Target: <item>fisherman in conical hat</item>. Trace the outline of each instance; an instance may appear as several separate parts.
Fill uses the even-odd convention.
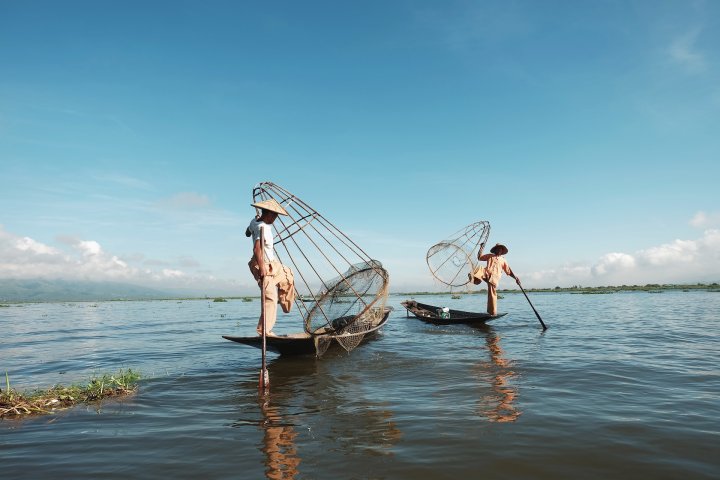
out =
[[[488,285],[487,313],[493,315],[497,315],[497,286],[503,272],[514,279],[519,286],[521,280],[516,276],[503,256],[508,253],[508,248],[504,245],[498,243],[490,249],[490,253],[486,254],[482,254],[482,245],[478,253],[478,260],[488,262],[481,277]]]
[[[251,204],[260,210],[260,214],[251,221],[245,233],[247,237],[252,236],[253,246],[253,255],[249,263],[251,271],[260,286],[265,315],[265,332],[269,335],[274,335],[272,329],[276,321],[278,297],[278,287],[279,275],[284,268],[277,259],[275,254],[272,225],[279,215],[288,215],[287,211],[273,198]],[[261,314],[257,328],[258,334],[262,334],[263,319]]]

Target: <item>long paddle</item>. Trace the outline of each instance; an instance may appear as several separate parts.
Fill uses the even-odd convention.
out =
[[[267,276],[263,276],[262,279],[263,288],[261,294],[261,306],[262,328],[262,365],[259,380],[258,388],[263,392],[269,388],[269,376],[266,363],[266,323],[264,302],[265,292],[268,280]]]
[[[265,298],[265,294],[269,281],[267,275],[267,271],[265,271],[265,275],[262,276],[262,285],[260,301],[261,305],[262,331],[262,365],[260,375],[258,388],[262,392],[269,388],[269,376],[266,363],[266,325]],[[259,256],[262,263],[260,266],[265,265],[264,249],[263,249],[262,244],[264,236],[262,226],[260,230],[261,235],[260,246],[260,254]]]
[[[517,283],[534,312],[541,324],[544,331],[548,328],[545,324],[537,311],[530,300],[519,281],[518,279],[516,283]]]

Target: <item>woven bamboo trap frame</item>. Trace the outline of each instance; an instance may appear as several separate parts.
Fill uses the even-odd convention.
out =
[[[459,230],[446,239],[439,242],[431,247],[426,254],[426,260],[431,273],[436,280],[451,287],[461,287],[471,283],[468,274],[474,271],[478,264],[478,254],[487,241],[490,233],[490,223],[486,221],[479,221]]]
[[[305,332],[315,337],[316,355],[321,356],[334,340],[348,351],[356,347],[367,333],[376,329],[385,316],[389,284],[389,275],[380,262],[369,257],[355,242],[317,211],[289,191],[271,182],[262,182],[253,189],[253,198],[255,202],[274,199],[287,211],[288,216],[279,215],[274,224],[275,232],[275,250],[280,262],[292,268],[297,292],[295,303],[303,319]]]

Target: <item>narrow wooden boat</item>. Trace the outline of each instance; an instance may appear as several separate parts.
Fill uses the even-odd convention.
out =
[[[400,303],[406,308],[408,313],[424,321],[438,325],[459,324],[480,324],[497,319],[506,315],[506,313],[502,313],[495,315],[491,315],[487,313],[472,312],[450,309],[448,318],[442,318],[438,313],[439,307],[433,305],[425,304],[412,300],[407,300]]]
[[[317,351],[315,343],[325,337],[335,338],[338,335],[311,335],[305,332],[282,335],[266,336],[266,346],[267,350],[283,355],[315,355]],[[227,336],[223,335],[223,338],[239,343],[257,348],[262,349],[262,338],[260,335],[247,337]],[[381,328],[388,320],[391,309],[387,307],[380,322],[369,330],[364,331],[364,336],[361,343],[375,336]],[[352,336],[352,333],[342,334],[348,336]],[[333,345],[337,345],[337,341],[333,341]],[[341,318],[335,321],[343,322]]]

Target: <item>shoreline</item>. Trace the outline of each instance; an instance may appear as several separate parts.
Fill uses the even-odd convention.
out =
[[[659,293],[665,291],[680,291],[684,292],[697,291],[720,292],[720,283],[714,282],[708,284],[704,283],[688,284],[654,284],[588,287],[577,286],[569,287],[537,288],[525,288],[525,292],[540,293],[605,294],[640,291],[651,293]],[[88,303],[111,302],[160,301],[195,301],[204,300],[212,302],[224,302],[228,300],[234,300],[246,302],[257,301],[260,297],[256,295],[222,296],[211,296],[188,297],[133,298],[117,299],[89,299],[41,300],[22,300],[0,299],[0,308],[6,308],[13,305],[49,303]],[[425,295],[429,296],[446,295],[463,295],[486,294],[488,289],[477,289],[468,291],[451,290],[439,291],[390,292],[389,296],[402,296]],[[500,288],[497,293],[522,293],[520,289],[514,288]]]

